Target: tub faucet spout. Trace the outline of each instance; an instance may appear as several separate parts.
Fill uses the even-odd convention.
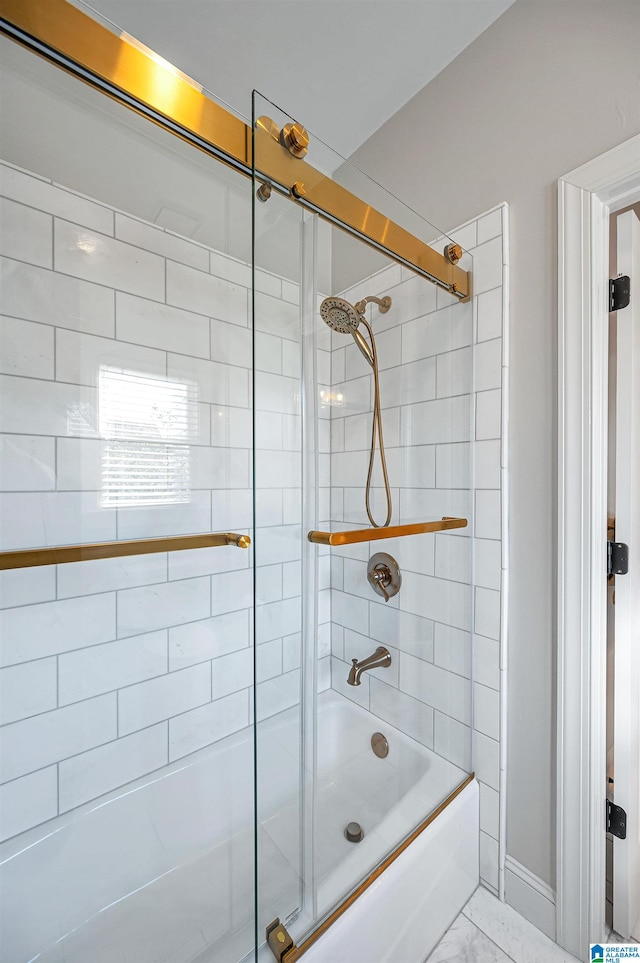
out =
[[[388,650],[383,646],[379,646],[373,654],[360,662],[356,659],[352,659],[352,667],[349,672],[348,679],[348,684],[356,686],[361,684],[361,676],[363,672],[379,667],[389,667],[391,664],[391,656]]]

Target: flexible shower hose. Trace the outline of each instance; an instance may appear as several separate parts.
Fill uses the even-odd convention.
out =
[[[372,431],[369,464],[366,485],[365,502],[367,515],[372,526],[376,528],[389,526],[391,520],[392,512],[392,503],[384,447],[379,384],[379,376],[375,340],[371,326],[361,314],[359,320],[365,327],[369,335],[373,361],[372,366],[374,382],[374,405],[372,421]],[[370,494],[375,454],[376,434],[378,438],[378,445],[385,488],[387,507],[387,513],[385,521],[380,526],[375,520],[372,513],[370,503]]]

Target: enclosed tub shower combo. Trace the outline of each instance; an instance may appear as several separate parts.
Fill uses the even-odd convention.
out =
[[[143,45],[65,0],[2,0],[3,157],[0,172],[2,231],[1,507],[0,955],[5,963],[165,963],[239,963],[244,960],[422,961],[478,883],[478,801],[471,752],[472,309],[471,257],[256,92],[248,125]]]

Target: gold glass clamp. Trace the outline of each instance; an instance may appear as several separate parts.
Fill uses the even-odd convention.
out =
[[[302,158],[308,153],[309,135],[305,128],[300,124],[295,122],[285,124],[280,133],[280,141],[289,151],[295,158]]]
[[[272,187],[269,181],[264,181],[256,191],[256,196],[258,200],[264,203],[270,198],[272,191]]]
[[[304,157],[308,153],[309,134],[303,125],[297,122],[286,123],[281,130],[275,121],[266,115],[262,115],[256,121],[256,127],[266,132],[271,138],[289,151],[295,157],[299,159]]]
[[[280,923],[279,918],[276,918],[273,922],[266,927],[266,937],[267,943],[278,963],[286,963],[285,958],[288,960],[294,960],[297,956],[295,943],[284,925]],[[289,951],[293,951],[293,955],[289,956]]]
[[[450,243],[444,247],[444,257],[452,264],[456,265],[463,255],[463,249],[458,243]]]

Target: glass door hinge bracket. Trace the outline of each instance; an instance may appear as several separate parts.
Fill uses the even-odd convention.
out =
[[[273,922],[266,927],[266,937],[267,943],[278,963],[290,963],[297,958],[297,948],[292,938],[283,924],[276,918]]]

